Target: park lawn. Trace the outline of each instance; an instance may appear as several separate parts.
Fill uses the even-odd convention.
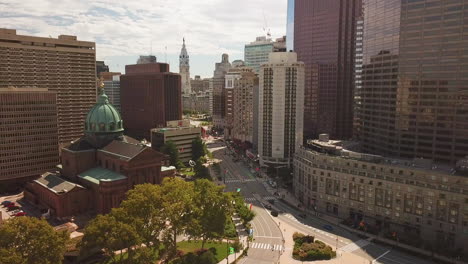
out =
[[[195,175],[195,172],[190,168],[185,168],[181,170],[181,173],[187,175],[185,176],[189,176],[190,177]]]
[[[206,249],[215,248],[216,252],[215,256],[217,261],[219,262],[227,257],[227,243],[225,242],[220,243],[216,242],[207,242],[206,241],[205,246]],[[201,248],[201,246],[202,242],[200,241],[182,241],[177,243],[178,247],[178,249],[183,251],[184,253],[185,254],[190,252],[194,252],[199,249]]]

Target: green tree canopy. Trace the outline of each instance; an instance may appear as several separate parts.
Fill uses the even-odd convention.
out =
[[[230,196],[223,192],[223,187],[215,185],[215,184],[207,180],[198,180],[194,182],[194,210],[196,222],[195,220],[188,230],[191,236],[202,238],[202,249],[204,247],[206,240],[213,239],[221,237],[224,233],[227,218],[231,216],[231,201]]]
[[[43,264],[62,263],[63,258],[66,248],[66,244],[69,239],[68,232],[57,232],[44,220],[40,220],[36,218],[28,217],[17,217],[7,221],[0,226],[0,263],[11,264],[21,263],[30,264]]]
[[[194,168],[195,176],[195,178],[200,179],[206,179],[211,181],[212,179],[209,169],[203,165],[204,161],[202,156],[201,158],[198,159]]]
[[[158,249],[160,244],[159,234],[162,232],[165,226],[165,220],[163,212],[163,198],[161,194],[161,186],[150,184],[142,184],[127,192],[127,199],[123,201],[120,208],[114,209],[113,213],[117,219],[133,226],[138,234],[146,245],[151,248]]]
[[[207,154],[207,149],[206,145],[202,140],[200,137],[198,137],[192,141],[192,158],[194,161],[198,161],[199,159]]]
[[[160,151],[170,157],[170,165],[174,166],[178,168],[184,167],[183,166],[183,165],[179,158],[179,151],[177,147],[173,141],[168,141],[161,147]]]
[[[175,254],[177,249],[177,236],[185,232],[193,224],[194,218],[194,201],[193,182],[186,182],[178,178],[164,178],[161,188],[163,215],[166,221],[170,223],[166,228],[165,243],[168,248],[170,254]]]
[[[99,215],[86,226],[81,244],[82,255],[84,255],[97,250],[103,250],[105,254],[111,258],[113,263],[123,263],[125,254],[122,254],[124,250],[128,252],[128,259],[132,258],[134,254],[134,246],[138,246],[142,243],[142,239],[138,235],[134,227],[121,221],[118,221],[111,213],[107,215]],[[120,250],[120,254],[116,253]]]

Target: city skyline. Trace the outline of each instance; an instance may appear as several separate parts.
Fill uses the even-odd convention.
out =
[[[191,55],[192,76],[198,75],[211,78],[215,63],[223,53],[229,54],[232,60],[243,59],[244,45],[259,36],[266,35],[264,28],[270,29],[273,38],[280,37],[286,34],[286,8],[287,0],[257,1],[242,0],[234,2],[223,0],[218,0],[199,2],[184,0],[166,2],[145,0],[129,2],[116,1],[109,4],[104,1],[63,1],[56,3],[52,0],[32,1],[28,0],[19,2],[9,0],[0,2],[0,24],[5,28],[16,29],[18,34],[56,38],[59,35],[75,35],[81,40],[96,42],[96,60],[104,60],[112,72],[124,72],[125,65],[134,63],[139,55],[155,55],[159,62],[166,62],[166,54],[171,70],[178,70],[178,58],[180,51],[180,45],[184,36]],[[237,14],[235,19],[231,19],[233,14]]]

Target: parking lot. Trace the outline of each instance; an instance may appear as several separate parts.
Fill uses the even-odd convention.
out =
[[[0,210],[2,213],[2,219],[5,220],[13,217],[17,217],[16,214],[20,216],[24,215],[38,217],[42,216],[38,209],[35,208],[24,200],[23,197],[23,193],[19,193],[19,194],[0,197],[0,204],[5,201],[10,201],[8,202],[14,203],[12,208],[2,205],[0,205]]]

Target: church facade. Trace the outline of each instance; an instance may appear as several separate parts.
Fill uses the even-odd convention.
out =
[[[25,192],[25,198],[32,203],[43,209],[49,210],[51,217],[61,218],[72,216],[90,211],[101,214],[109,213],[112,208],[119,206],[127,191],[131,189],[136,185],[145,183],[158,184],[162,182],[161,167],[167,162],[167,156],[158,152],[134,139],[124,135],[123,122],[118,111],[110,104],[107,96],[101,91],[96,104],[88,113],[85,123],[85,136],[73,142],[62,149],[61,162],[57,171],[44,173],[40,178],[27,184]]]

